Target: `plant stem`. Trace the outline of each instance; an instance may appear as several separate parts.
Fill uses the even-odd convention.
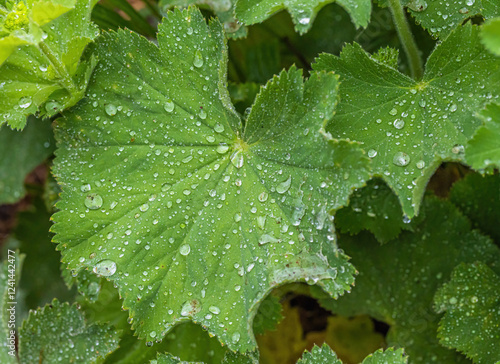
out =
[[[418,80],[422,78],[423,74],[423,64],[414,38],[412,34],[403,9],[399,0],[389,0],[390,7],[394,22],[401,42],[408,59],[412,77]]]
[[[47,44],[46,45],[43,41],[38,44],[39,48],[47,58],[48,58],[54,69],[61,79],[61,83],[64,88],[72,95],[76,90],[71,78],[64,65],[54,54]]]

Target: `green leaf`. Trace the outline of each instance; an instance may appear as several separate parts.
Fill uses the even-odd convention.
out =
[[[272,293],[264,299],[260,305],[257,313],[253,321],[253,331],[255,335],[261,335],[268,331],[275,330],[278,323],[283,319],[282,308],[279,298]]]
[[[489,51],[498,56],[500,56],[500,18],[496,18],[488,21],[482,26],[481,35],[481,40],[484,45]]]
[[[336,249],[329,211],[345,204],[351,189],[362,185],[367,177],[368,160],[354,142],[330,140],[320,133],[323,123],[332,114],[335,103],[337,82],[334,74],[315,73],[304,83],[300,72],[294,68],[273,79],[259,94],[243,130],[225,89],[226,51],[221,25],[215,20],[207,26],[200,11],[191,9],[169,13],[160,27],[159,47],[136,35],[122,31],[105,35],[97,48],[102,61],[97,67],[86,98],[57,122],[57,138],[60,143],[53,169],[63,190],[57,206],[61,211],[53,215],[55,239],[69,268],[78,271],[86,268],[111,280],[118,286],[140,337],[160,340],[175,324],[190,320],[200,324],[230,348],[244,352],[255,348],[251,321],[261,301],[273,287],[292,281],[305,281],[318,284],[334,298],[341,294],[353,283],[353,269]]]
[[[500,230],[497,225],[500,220],[500,174],[484,176],[475,173],[471,173],[461,180],[455,183],[451,188],[449,198],[471,221],[474,228],[478,228],[484,233],[488,235],[500,246]]]
[[[367,230],[373,233],[379,242],[383,244],[397,237],[401,231],[410,228],[408,224],[409,220],[404,218],[397,198],[391,189],[382,181],[377,178],[368,182],[366,186],[355,191],[350,198],[349,205],[338,210],[335,215],[336,228],[343,233],[357,234],[362,230]]]
[[[66,108],[74,105],[83,97],[89,78],[95,64],[95,60],[91,55],[81,62],[80,59],[86,47],[97,35],[97,29],[90,21],[90,13],[97,0],[77,0],[75,8],[40,27],[40,39],[29,43],[13,52],[0,66],[0,124],[7,122],[12,128],[21,129],[25,127],[27,115],[37,113],[42,116],[51,116]],[[47,4],[51,1],[43,1],[39,4]]]
[[[22,132],[15,132],[5,125],[0,128],[0,204],[13,203],[25,196],[24,181],[27,175],[37,166],[53,153],[55,147],[55,143],[50,121],[45,119],[45,121],[31,117],[27,126]]]
[[[500,276],[494,272],[485,264],[478,262],[474,264],[461,264],[453,272],[450,282],[444,285],[437,293],[435,299],[436,309],[440,312],[446,312],[440,323],[439,332],[440,342],[445,346],[456,349],[464,353],[476,363],[495,363],[500,361]]]
[[[479,41],[479,27],[468,25],[459,28],[437,47],[428,60],[423,81],[415,81],[391,68],[379,63],[362,50],[358,44],[345,46],[340,58],[325,54],[320,56],[313,69],[334,71],[341,76],[340,99],[336,114],[326,129],[335,137],[361,141],[372,158],[374,174],[382,177],[396,193],[403,207],[403,212],[410,217],[417,213],[429,178],[443,160],[463,161],[464,145],[480,124],[473,116],[491,98],[498,98],[500,91],[500,70],[498,58],[486,51]]]
[[[190,362],[182,361],[177,357],[171,354],[159,354],[157,358],[157,359],[152,360],[148,363],[153,364],[191,364],[189,363],[196,364],[202,364],[204,363],[194,362]]]
[[[314,346],[310,352],[306,351],[301,359],[296,364],[315,364],[319,363],[338,364],[342,364],[342,362],[338,359],[336,355],[328,345],[324,344],[322,347]],[[407,360],[404,356],[403,350],[401,349],[395,350],[390,348],[385,351],[381,349],[369,355],[363,360],[362,364],[406,364]]]
[[[52,363],[59,362],[88,364],[94,362],[99,358],[103,358],[118,347],[118,335],[115,329],[109,326],[87,325],[82,315],[75,306],[53,300],[52,305],[47,305],[43,308],[31,312],[27,320],[23,324],[19,331],[19,357],[21,363]]]
[[[165,13],[175,7],[185,8],[191,5],[197,5],[201,7],[207,7],[215,13],[221,23],[223,24],[226,35],[230,38],[236,39],[244,37],[247,35],[247,27],[241,25],[234,17],[234,0],[223,0],[225,1],[217,0],[160,0],[158,5],[163,11]]]
[[[493,104],[487,105],[486,109],[479,113],[479,119],[483,121],[483,125],[477,130],[473,137],[469,142],[465,151],[467,163],[477,170],[487,170],[495,168],[500,168],[500,104]]]
[[[18,285],[22,265],[24,259],[24,255],[20,255],[18,251],[8,250],[5,261],[0,263],[0,332],[3,338],[0,344],[0,362],[4,364],[17,364],[18,362],[16,355],[16,330],[17,326],[16,322],[17,314]]]
[[[456,353],[441,346],[437,338],[437,329],[440,316],[435,313],[433,307],[433,297],[438,288],[449,279],[455,266],[462,262],[482,261],[498,270],[500,269],[500,251],[488,238],[471,229],[469,221],[450,203],[433,198],[426,198],[422,206],[421,214],[411,222],[414,232],[403,231],[398,238],[380,246],[370,234],[362,233],[354,237],[343,236],[339,239],[340,245],[351,258],[359,273],[356,279],[356,284],[351,293],[340,298],[336,301],[321,299],[322,305],[336,313],[347,316],[367,314],[380,321],[386,322],[390,327],[386,340],[388,345],[405,348],[411,363],[430,363],[455,364],[469,362]]]
[[[305,33],[310,29],[317,14],[324,6],[335,1],[331,0],[322,1],[320,0],[310,0],[306,2],[295,0],[236,0],[235,11],[237,19],[248,25],[258,23],[263,21],[278,11],[286,8],[289,12],[295,25],[295,29],[301,34]],[[337,0],[336,2],[344,8],[349,13],[354,24],[358,27],[366,27],[370,19],[371,7],[371,2],[367,0],[359,0],[355,1],[349,0]]]

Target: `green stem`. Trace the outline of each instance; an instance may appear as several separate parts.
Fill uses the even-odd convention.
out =
[[[42,41],[38,44],[39,48],[43,53],[49,60],[55,71],[61,79],[61,83],[64,88],[72,95],[76,89],[71,77],[67,71],[64,65],[56,56],[52,51],[47,44]]]
[[[390,7],[395,25],[401,42],[409,62],[411,74],[413,78],[418,80],[422,78],[423,74],[423,64],[414,38],[412,34],[403,9],[399,0],[389,0]]]

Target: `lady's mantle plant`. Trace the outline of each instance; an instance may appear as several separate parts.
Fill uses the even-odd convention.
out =
[[[494,2],[381,1],[379,11],[392,15],[409,76],[398,71],[398,52],[388,47],[369,55],[358,43],[346,44],[339,56],[325,53],[316,57],[307,76],[296,65],[277,73],[260,88],[240,71],[242,61],[245,69],[273,67],[267,48],[252,48],[253,29],[268,29],[257,24],[286,6],[299,33],[314,32],[313,21],[323,13],[351,19],[355,25],[370,28],[370,1],[338,1],[342,8],[322,3],[251,1],[199,3],[221,17],[207,21],[198,7],[166,11],[172,5],[186,6],[196,2],[145,1],[149,14],[165,11],[155,42],[129,30],[107,31],[126,22],[112,11],[116,5],[132,18],[145,20],[135,9],[118,2],[51,0],[21,2],[4,0],[0,5],[0,112],[5,125],[0,131],[0,150],[7,156],[7,140],[33,143],[32,154],[18,154],[0,161],[0,177],[14,163],[32,167],[47,158],[53,145],[49,124],[33,118],[24,129],[27,116],[52,117],[57,145],[52,170],[60,190],[51,229],[62,258],[65,282],[78,285],[77,306],[56,301],[29,314],[19,331],[18,359],[6,346],[0,348],[1,363],[34,362],[176,363],[187,360],[220,363],[274,362],[266,356],[264,333],[276,328],[283,292],[306,292],[333,313],[350,317],[365,314],[390,326],[385,342],[397,348],[357,354],[366,363],[468,363],[500,363],[500,297],[495,293],[500,273],[500,254],[496,223],[500,217],[500,110],[499,5]],[[488,176],[472,173],[454,184],[447,200],[425,195],[443,162],[458,162]],[[402,6],[407,7],[420,25],[439,40],[424,66]],[[342,362],[326,344],[303,355],[301,363]],[[27,254],[23,274],[30,277],[30,240],[17,230],[21,251]],[[305,66],[309,62],[296,46],[301,38],[281,38],[277,36]],[[8,305],[6,286],[10,272],[4,263],[1,307]],[[19,178],[0,181],[7,191],[22,191]],[[482,26],[466,20],[477,14],[490,19]],[[234,56],[239,43],[248,48],[247,58]],[[228,83],[228,67],[242,78]],[[0,192],[2,202],[13,202],[12,193]],[[98,35],[90,16],[105,30]],[[8,321],[1,319],[2,329],[8,334]],[[14,263],[20,271],[23,255]]]

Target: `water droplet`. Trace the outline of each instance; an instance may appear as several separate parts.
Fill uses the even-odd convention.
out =
[[[170,99],[165,102],[164,107],[165,111],[169,112],[170,113],[174,111],[175,106],[174,102]]]
[[[452,149],[452,153],[457,154],[463,154],[464,152],[464,146],[462,145],[456,144],[458,145],[454,145]]]
[[[117,107],[115,105],[111,104],[106,104],[105,107],[105,111],[107,115],[112,116],[116,115],[117,111]]]
[[[234,221],[237,222],[241,221],[242,217],[242,214],[240,213],[236,213],[234,217]]]
[[[189,35],[193,34],[193,28],[192,27],[188,27],[186,33],[187,31],[188,36]]]
[[[456,297],[452,297],[449,299],[449,303],[453,305],[457,304],[458,301]]]
[[[84,203],[86,207],[92,210],[98,209],[102,207],[103,203],[103,200],[101,196],[97,194],[93,193],[86,196]]]
[[[200,312],[201,308],[199,301],[195,300],[191,300],[193,301],[188,301],[184,303],[181,309],[181,316],[191,316]]]
[[[199,68],[203,66],[204,62],[202,54],[200,50],[196,50],[194,57],[193,64],[195,67]]]
[[[149,205],[146,203],[142,205],[139,208],[141,212],[145,212],[149,209]]]
[[[266,220],[266,216],[258,216],[257,219],[257,226],[262,229],[266,228],[265,227]]]
[[[402,129],[404,127],[405,123],[402,119],[396,119],[393,124],[393,126],[397,129]]]
[[[310,18],[301,18],[299,21],[300,24],[305,25],[309,24],[310,20]]]
[[[83,192],[87,192],[91,190],[91,185],[89,184],[85,184],[81,186],[80,189]]]
[[[426,101],[424,99],[420,99],[419,101],[419,105],[423,108],[427,107],[426,106]]]
[[[412,10],[416,12],[420,12],[426,10],[428,5],[426,1],[424,0],[413,0],[409,2],[407,6]]]
[[[161,188],[162,191],[165,192],[171,189],[172,187],[172,185],[168,183],[164,183]]]
[[[466,4],[469,6],[470,6],[474,5],[475,1],[476,0],[467,0]]]
[[[409,164],[410,160],[410,156],[407,154],[403,152],[398,152],[394,155],[393,162],[394,164],[398,166],[406,166]]]
[[[232,338],[232,342],[235,343],[239,342],[241,334],[240,336],[240,333],[237,332],[233,334],[231,340]]]
[[[186,244],[182,245],[179,249],[179,253],[184,256],[187,256],[190,252],[190,246],[189,244]]]
[[[419,169],[423,169],[425,166],[425,162],[423,160],[419,160],[416,164],[416,167]]]
[[[244,164],[244,158],[243,154],[241,150],[237,150],[233,152],[230,159],[231,159],[232,164],[237,168],[241,168]]]
[[[263,234],[259,239],[259,245],[263,245],[269,243],[279,243],[280,241],[280,240],[271,235],[267,234]]]
[[[404,215],[403,218],[403,223],[408,224],[411,222],[411,218],[410,218],[406,215]]]
[[[201,119],[203,120],[207,118],[207,114],[202,108],[199,113],[200,120]]]
[[[392,108],[389,112],[389,114],[395,116],[397,114],[397,110],[396,108]]]
[[[117,268],[115,262],[111,260],[107,259],[106,259],[99,262],[94,266],[93,271],[95,273],[99,275],[104,276],[106,277],[111,276],[115,273]]]
[[[371,150],[368,150],[368,157],[373,158],[377,155],[377,151],[373,149],[369,149]]]
[[[216,306],[210,306],[209,309],[210,312],[217,315],[220,314],[220,308],[219,308]]]
[[[221,154],[225,154],[229,149],[229,146],[225,143],[220,143],[217,147],[216,149],[217,153]]]
[[[154,338],[155,338],[157,334],[156,331],[151,331],[150,334],[151,337]]]
[[[450,112],[455,112],[457,109],[458,108],[456,104],[452,104],[449,109]]]
[[[268,193],[264,191],[264,192],[261,193],[258,198],[260,202],[264,202],[267,201],[268,197]]]
[[[214,131],[218,133],[222,133],[224,130],[224,126],[222,124],[218,123],[216,123],[214,127]]]
[[[280,193],[278,194],[283,194],[287,192],[290,187],[291,183],[291,176],[289,176],[287,180],[278,184],[278,185],[276,188],[276,192]]]
[[[23,97],[19,100],[18,104],[20,108],[25,109],[29,107],[32,103],[32,99],[29,97]]]

